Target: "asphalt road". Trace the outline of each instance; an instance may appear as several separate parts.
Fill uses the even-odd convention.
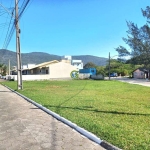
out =
[[[111,80],[117,80],[122,82],[126,82],[132,84],[136,84],[144,86],[150,87],[150,81],[147,79],[137,79],[124,77],[119,78],[121,77],[114,77],[116,78],[111,78]]]

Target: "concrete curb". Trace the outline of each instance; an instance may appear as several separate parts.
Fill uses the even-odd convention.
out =
[[[111,144],[106,141],[102,141],[100,144],[101,146],[107,150],[122,150],[117,147]]]
[[[39,108],[52,116],[58,120],[64,123],[69,126],[75,130],[89,139],[100,145],[104,148],[108,150],[122,150],[118,148],[107,142],[102,140],[95,135],[88,131],[80,127],[68,120],[63,117],[62,117],[56,113],[51,111],[43,106],[37,103],[25,96],[21,94],[14,90],[13,90],[7,86],[2,84],[4,86],[13,92],[17,94],[26,100]]]

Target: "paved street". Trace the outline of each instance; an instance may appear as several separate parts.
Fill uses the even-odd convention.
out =
[[[129,78],[124,77],[120,78],[113,78],[110,80],[118,80],[122,82],[126,82],[132,84],[136,84],[144,86],[150,87],[150,81],[147,79],[139,79]]]
[[[0,150],[27,150],[25,149],[32,150],[68,150],[104,150],[102,147],[83,136],[66,125],[62,123],[46,113],[39,109],[22,98],[1,85],[0,86]]]

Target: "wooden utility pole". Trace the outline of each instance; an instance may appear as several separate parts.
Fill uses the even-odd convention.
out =
[[[15,20],[16,34],[16,47],[17,61],[17,76],[18,90],[23,89],[22,78],[22,68],[20,67],[22,67],[21,63],[21,59],[20,46],[20,32],[19,25],[18,10],[18,0],[15,0]]]

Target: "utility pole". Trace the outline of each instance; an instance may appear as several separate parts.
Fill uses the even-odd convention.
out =
[[[110,79],[110,51],[109,53],[109,81]]]
[[[8,67],[9,67],[8,70],[8,75],[10,75],[10,60],[9,58]]]
[[[15,20],[16,34],[16,47],[17,61],[17,81],[18,85],[17,83],[18,90],[23,89],[22,78],[22,68],[20,67],[22,67],[21,63],[21,59],[20,46],[20,31],[19,26],[18,11],[18,0],[15,0]]]

